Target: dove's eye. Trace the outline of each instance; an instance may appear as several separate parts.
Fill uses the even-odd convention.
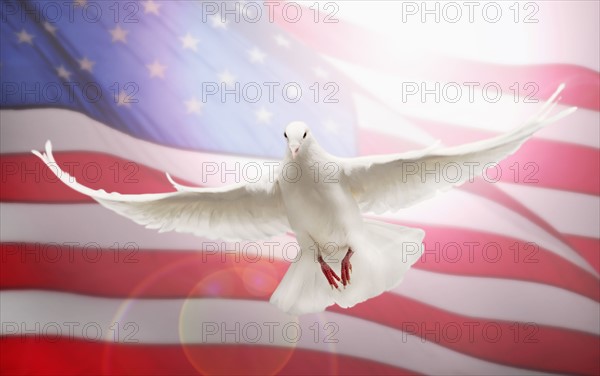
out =
[[[307,132],[304,132],[303,139],[306,138]]]
[[[284,132],[284,136],[287,140],[287,134],[288,133]]]

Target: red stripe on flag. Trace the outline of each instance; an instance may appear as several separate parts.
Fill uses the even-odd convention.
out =
[[[262,375],[272,374],[293,375],[303,374],[396,375],[417,375],[414,372],[361,358],[297,348],[281,348],[269,346],[219,345],[163,345],[159,344],[135,345],[87,341],[79,339],[36,337],[0,337],[2,374],[18,374],[97,375],[101,374],[118,375],[130,374],[151,375],[175,375],[208,374],[239,375],[245,374]]]
[[[578,251],[580,255],[598,271],[600,272],[600,239],[574,235],[565,235],[565,238],[572,247]]]

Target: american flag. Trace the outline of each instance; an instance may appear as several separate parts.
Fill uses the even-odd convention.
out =
[[[600,232],[600,57],[599,3],[588,1],[489,2],[433,2],[73,1],[3,1],[1,5],[1,179],[0,367],[2,374],[475,374],[600,374]],[[258,242],[227,243],[176,233],[159,233],[134,224],[64,186],[31,152],[51,139],[59,165],[89,187],[124,193],[173,192],[164,172],[189,185],[214,186],[252,179],[260,169],[284,156],[283,127],[293,119],[307,122],[324,148],[340,157],[400,152],[427,146],[439,139],[444,145],[456,145],[500,135],[528,119],[563,81],[567,85],[558,107],[578,106],[578,111],[539,132],[516,153],[472,182],[402,212],[378,215],[379,220],[426,229],[425,252],[397,288],[349,309],[330,307],[325,312],[294,317],[280,312],[267,301],[296,253],[293,234]]]

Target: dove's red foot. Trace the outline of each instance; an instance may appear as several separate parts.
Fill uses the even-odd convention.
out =
[[[345,288],[346,284],[350,284],[350,273],[352,270],[352,266],[350,262],[350,259],[354,252],[349,247],[346,255],[343,259],[341,265],[341,281]]]
[[[340,278],[323,259],[320,255],[318,258],[318,260],[321,266],[321,269],[332,289],[335,288],[339,290],[338,286],[335,280],[340,281]]]

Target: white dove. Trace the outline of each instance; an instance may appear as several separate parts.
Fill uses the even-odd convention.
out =
[[[450,148],[433,148],[401,154],[347,158],[339,158],[329,154],[318,144],[307,125],[302,122],[291,122],[284,133],[288,146],[286,156],[274,180],[238,184],[217,188],[198,188],[179,185],[166,175],[178,191],[173,193],[126,195],[91,189],[78,183],[75,179],[56,167],[49,140],[44,154],[34,151],[66,185],[81,193],[91,197],[102,205],[149,228],[170,231],[186,232],[206,237],[227,240],[254,240],[281,234],[293,229],[300,247],[300,254],[289,268],[270,300],[283,311],[293,314],[318,312],[333,304],[348,308],[398,286],[406,271],[420,258],[425,231],[362,218],[362,212],[378,213],[408,207],[473,178],[483,170],[513,153],[538,129],[571,113],[576,108],[569,108],[552,117],[548,117],[563,86],[562,84],[535,117],[511,132],[491,139]],[[442,171],[447,164],[459,169],[460,177],[450,181],[430,171]]]

